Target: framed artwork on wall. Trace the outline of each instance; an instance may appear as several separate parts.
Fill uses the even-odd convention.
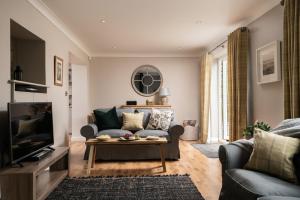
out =
[[[262,84],[267,83],[276,82],[281,80],[281,48],[280,50],[281,42],[279,41],[274,41],[264,46],[257,49],[256,52],[256,60],[257,80],[258,84]]]
[[[63,59],[60,58],[56,56],[54,56],[54,84],[58,86],[62,86],[63,84]]]

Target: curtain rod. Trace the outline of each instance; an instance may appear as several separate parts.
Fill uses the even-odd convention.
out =
[[[224,45],[224,43],[225,43],[229,40],[226,40],[224,41],[208,52],[208,54],[210,54],[214,51],[220,47]],[[247,27],[242,27],[240,28],[243,33],[245,31],[248,30]]]
[[[227,41],[226,39],[225,41],[224,41],[211,50],[207,53],[210,54],[220,47],[224,45]]]

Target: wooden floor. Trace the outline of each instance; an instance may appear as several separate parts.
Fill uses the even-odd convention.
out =
[[[191,142],[182,141],[180,142],[181,158],[179,161],[167,161],[167,173],[162,173],[161,161],[125,162],[97,162],[91,173],[91,176],[120,176],[143,175],[153,175],[176,174],[190,174],[192,180],[206,200],[217,200],[221,186],[221,165],[218,159],[212,159],[208,158],[202,154],[191,145]],[[70,176],[74,176],[78,177],[83,176],[87,176],[87,161],[82,160],[85,147],[84,142],[71,142],[70,165]]]

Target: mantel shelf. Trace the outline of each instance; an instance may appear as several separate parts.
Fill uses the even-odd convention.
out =
[[[43,84],[39,84],[30,82],[15,80],[8,80],[8,83],[13,84],[24,84],[34,86],[46,88],[49,88],[49,86]]]

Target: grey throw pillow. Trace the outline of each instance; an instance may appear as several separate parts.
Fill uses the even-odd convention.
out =
[[[293,119],[288,119],[284,120],[277,126],[273,129],[271,131],[272,133],[284,136],[292,137],[296,138],[300,138],[300,118],[297,118]]]

